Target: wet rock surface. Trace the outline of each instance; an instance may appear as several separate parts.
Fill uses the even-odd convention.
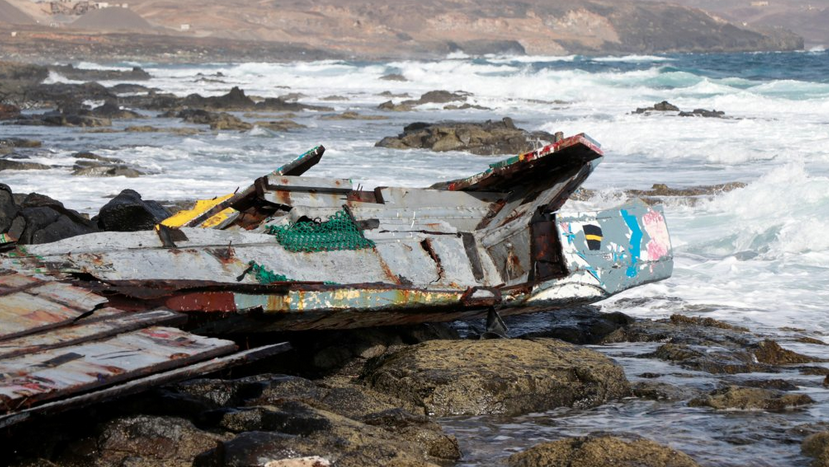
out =
[[[41,194],[33,193],[26,195],[14,195],[8,186],[0,184],[0,233],[6,234],[21,244],[30,244],[47,243],[83,234],[98,231],[97,227],[88,219],[77,212],[66,208],[60,202]]]
[[[201,109],[186,109],[176,113],[168,113],[163,116],[168,117],[173,117],[180,118],[183,122],[195,124],[204,124],[209,125],[212,130],[236,130],[243,131],[252,129],[253,125],[233,115],[226,112],[212,112]]]
[[[71,63],[66,65],[54,65],[49,67],[50,70],[60,74],[69,79],[79,81],[94,81],[109,80],[132,81],[143,81],[151,79],[151,75],[140,67],[136,66],[128,71],[109,69],[91,69],[77,68]]]
[[[129,166],[121,159],[105,157],[89,152],[80,152],[72,155],[77,159],[72,168],[72,175],[77,176],[108,177],[123,176],[129,178],[135,178],[146,174],[144,172]]]
[[[372,388],[401,399],[435,416],[495,414],[516,414],[547,410],[559,407],[591,407],[629,395],[630,387],[621,368],[600,353],[552,339],[521,339],[517,340],[449,341],[432,341],[409,347],[383,356],[367,368],[363,379]]]
[[[720,410],[733,409],[757,409],[778,411],[813,404],[814,400],[806,394],[787,394],[781,391],[759,388],[730,386],[716,390],[708,395],[689,400],[689,407],[709,407]]]
[[[28,454],[30,461],[11,465],[30,465],[33,459],[65,465],[119,466],[124,465],[186,465],[209,466],[298,465],[286,461],[316,458],[332,465],[355,466],[393,465],[418,466],[446,465],[458,460],[461,454],[455,438],[444,433],[438,425],[426,417],[399,408],[400,402],[349,380],[333,378],[314,381],[294,376],[271,374],[260,374],[255,376],[233,379],[199,379],[170,386],[105,407],[73,431],[54,427],[62,440],[46,449],[38,449],[36,441],[21,433],[26,440],[17,452],[35,449],[37,455]],[[73,423],[68,415],[59,423]],[[284,461],[281,465],[267,463]]]
[[[287,119],[281,119],[283,120],[265,121],[257,121],[253,124],[258,127],[277,132],[281,132],[305,128],[306,126]]]
[[[759,372],[780,372],[780,366],[825,361],[819,358],[799,354],[783,348],[775,341],[760,337],[746,329],[708,318],[701,318],[673,315],[668,320],[648,321],[638,321],[618,329],[604,338],[602,343],[625,342],[665,342],[653,352],[642,356],[676,363],[686,368],[717,374],[729,374]]]
[[[686,454],[646,439],[642,439],[631,435],[626,438],[599,434],[583,437],[569,438],[549,443],[540,444],[526,451],[512,455],[508,461],[509,467],[556,467],[560,466],[577,467],[695,467],[699,465]]]
[[[150,230],[158,223],[169,217],[171,213],[157,202],[149,200],[143,200],[140,194],[133,190],[126,189],[102,207],[98,215],[94,220],[102,231],[129,231]]]
[[[120,107],[116,100],[107,100],[103,105],[93,108],[92,111],[93,115],[104,118],[113,119],[135,119],[144,118],[144,116],[136,112]]]
[[[725,112],[716,110],[696,109],[689,111],[683,111],[678,107],[666,101],[662,101],[650,107],[638,108],[631,113],[636,114],[642,114],[647,115],[655,113],[661,113],[670,112],[681,117],[693,117],[716,118],[725,118]]]
[[[814,459],[810,465],[813,467],[825,467],[829,466],[829,431],[824,431],[824,432],[813,434],[807,437],[803,442],[801,447],[803,454]]]
[[[45,170],[51,168],[51,166],[43,164],[32,162],[21,161],[5,159],[0,159],[0,171],[11,170]]]
[[[384,120],[388,119],[388,117],[377,115],[362,115],[356,112],[352,111],[346,111],[341,114],[327,115],[321,116],[320,119],[325,120]]]
[[[453,102],[465,102],[472,94],[460,91],[453,92],[442,90],[434,90],[424,94],[418,99],[413,99],[405,100],[397,104],[392,101],[388,101],[383,103],[378,106],[379,110],[396,111],[411,111],[417,106],[427,104],[445,104]]]
[[[510,117],[499,121],[488,121],[480,123],[461,122],[425,123],[417,122],[404,127],[404,132],[395,137],[387,137],[378,142],[375,146],[396,149],[428,149],[439,152],[446,151],[465,151],[480,155],[494,155],[517,154],[531,151],[541,144],[545,144],[554,140],[554,136],[545,132],[530,132],[516,127]]]

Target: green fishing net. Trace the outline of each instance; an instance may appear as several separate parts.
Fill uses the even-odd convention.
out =
[[[285,282],[292,281],[284,275],[275,273],[253,261],[248,262],[249,267],[244,274],[251,274],[261,284],[270,284],[276,282]]]
[[[374,242],[365,238],[352,217],[344,210],[336,213],[326,221],[312,220],[299,221],[289,226],[273,226],[269,225],[264,228],[266,232],[276,236],[277,240],[286,250],[294,252],[314,252],[344,250],[355,250],[375,247]]]

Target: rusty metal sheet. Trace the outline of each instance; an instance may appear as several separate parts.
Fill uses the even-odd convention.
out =
[[[392,205],[404,205],[410,207],[449,206],[462,206],[488,209],[489,204],[505,197],[507,193],[495,192],[465,192],[459,191],[455,192],[443,190],[420,188],[384,187],[378,189],[385,204]]]
[[[5,271],[0,273],[0,341],[11,338],[61,326],[70,323],[106,302],[105,298],[80,288],[48,279],[42,279]],[[105,310],[101,315],[108,314]]]
[[[0,415],[0,429],[28,419],[35,415],[51,415],[72,408],[81,408],[108,399],[134,394],[150,388],[185,380],[197,376],[236,366],[245,364],[290,350],[290,343],[278,343],[259,347],[235,353],[228,356],[214,358],[187,366],[150,375],[81,395],[42,404],[5,415]]]
[[[531,171],[542,172],[541,168],[545,167],[554,169],[566,164],[567,159],[571,159],[575,162],[587,162],[601,158],[603,154],[599,144],[583,133],[562,140],[534,151],[516,156],[493,164],[485,171],[467,178],[435,184],[431,188],[455,191],[509,191],[521,182],[522,173],[527,173]]]
[[[106,339],[0,360],[0,412],[10,412],[26,408],[36,403],[124,381],[156,372],[184,366],[235,351],[236,347],[233,342],[193,335],[175,328],[161,327],[150,327]]]
[[[310,191],[322,193],[343,193],[352,191],[352,182],[348,179],[337,179],[280,175],[269,175],[267,178],[267,189],[290,191]]]
[[[166,325],[179,324],[186,321],[186,316],[181,314],[165,310],[156,310],[138,313],[124,311],[111,308],[95,310],[96,320],[81,320],[77,323],[46,332],[0,341],[0,360],[17,356],[76,344],[81,342],[99,339],[153,325]],[[101,319],[102,314],[106,315],[108,319]]]

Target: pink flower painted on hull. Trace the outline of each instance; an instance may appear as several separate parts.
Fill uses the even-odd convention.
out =
[[[667,255],[670,248],[670,239],[664,218],[660,212],[656,211],[650,211],[643,216],[643,223],[646,231],[651,239],[647,244],[648,260],[655,261],[660,259]]]

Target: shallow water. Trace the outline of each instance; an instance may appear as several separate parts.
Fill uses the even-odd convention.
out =
[[[829,88],[829,51],[797,53],[640,56],[596,58],[579,57],[452,57],[441,61],[374,63],[335,61],[277,64],[256,63],[187,65],[114,64],[125,67],[141,65],[155,77],[147,85],[179,94],[221,95],[237,84],[250,95],[272,97],[295,91],[307,95],[300,101],[389,118],[371,121],[321,120],[322,112],[304,112],[292,119],[308,127],[281,134],[258,128],[248,132],[204,133],[188,137],[162,133],[97,133],[65,128],[0,126],[0,138],[10,136],[43,140],[43,149],[29,152],[33,161],[63,166],[49,171],[0,172],[0,180],[19,192],[39,191],[62,201],[69,207],[92,213],[120,190],[132,187],[149,199],[178,200],[229,193],[321,142],[328,148],[322,162],[308,175],[346,177],[367,188],[383,185],[421,186],[478,172],[496,159],[468,154],[374,148],[374,143],[415,121],[499,119],[510,115],[522,129],[585,133],[602,143],[606,158],[584,186],[598,192],[589,201],[569,202],[564,209],[605,208],[623,201],[622,190],[660,183],[681,187],[740,181],[748,186],[691,204],[684,200],[668,200],[665,210],[675,249],[676,268],[672,279],[629,291],[601,304],[606,311],[619,311],[639,317],[664,317],[676,313],[714,317],[782,338],[787,348],[785,327],[801,329],[800,333],[829,342],[829,236]],[[484,418],[449,420],[446,425],[462,439],[468,465],[485,464],[538,441],[597,430],[634,431],[684,450],[706,465],[797,465],[805,462],[785,432],[794,425],[827,419],[829,394],[810,378],[791,373],[787,378],[805,383],[802,390],[820,402],[809,409],[776,414],[757,412],[718,413],[671,404],[630,400],[584,412],[558,411],[506,420]],[[473,92],[472,102],[493,110],[446,111],[427,105],[414,112],[387,113],[376,110],[382,90],[417,96],[434,88]],[[151,174],[136,179],[71,177],[72,153],[83,150],[122,159]],[[726,111],[726,120],[631,114],[634,109],[667,100],[685,110],[700,108]],[[648,350],[640,344],[598,349],[620,359],[630,378],[659,363],[630,357]],[[131,125],[198,128],[146,113],[148,120],[115,122],[115,130]],[[682,376],[683,369],[665,369],[680,383],[714,387],[718,382],[705,375]],[[397,82],[378,79],[387,73],[402,73],[409,81]],[[204,83],[198,76],[219,73],[222,83]],[[346,96],[348,101],[323,101],[330,95]]]

